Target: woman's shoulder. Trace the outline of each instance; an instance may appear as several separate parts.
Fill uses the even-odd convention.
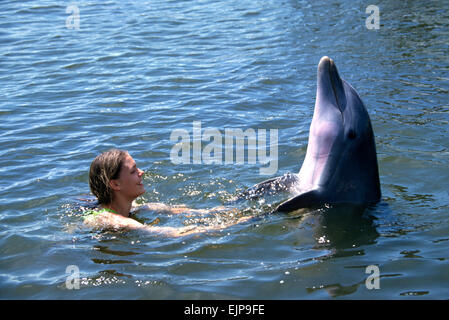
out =
[[[90,210],[84,214],[84,223],[92,227],[97,228],[112,228],[116,229],[129,228],[135,229],[143,226],[141,223],[131,218],[124,217],[111,211],[112,210],[98,208],[100,209]]]
[[[83,216],[83,220],[85,224],[90,226],[93,227],[98,228],[104,225],[107,220],[108,212],[105,210],[101,208],[94,208],[96,209],[91,209],[84,211]]]

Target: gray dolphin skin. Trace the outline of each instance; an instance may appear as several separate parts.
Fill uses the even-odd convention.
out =
[[[314,113],[310,128],[307,150],[303,164],[298,174],[286,174],[280,177],[267,180],[256,185],[245,191],[246,198],[256,197],[267,191],[276,192],[282,190],[288,190],[293,196],[279,205],[273,212],[288,212],[303,208],[326,204],[343,203],[354,203],[359,204],[380,202],[381,194],[375,141],[370,119],[367,111],[362,101],[354,88],[340,77],[334,61],[325,55],[320,61],[318,66],[316,99]]]

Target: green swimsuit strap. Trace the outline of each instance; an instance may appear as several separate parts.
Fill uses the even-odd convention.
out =
[[[89,210],[84,213],[86,215],[91,215],[95,216],[100,214],[104,212],[108,212],[117,214],[118,213],[113,210],[108,208],[102,208],[102,209],[98,211],[96,210]]]
[[[116,214],[118,214],[117,212],[111,209],[107,208],[101,208],[103,209],[99,211],[99,213],[104,212],[108,212]]]

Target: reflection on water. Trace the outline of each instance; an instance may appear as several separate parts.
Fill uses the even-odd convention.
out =
[[[363,254],[363,251],[357,251],[359,247],[376,243],[376,239],[379,237],[379,233],[377,232],[374,217],[369,214],[374,209],[370,207],[346,204],[344,205],[334,205],[326,209],[319,212],[317,218],[318,222],[315,230],[316,236],[320,245],[329,246],[336,250],[337,255],[341,254],[346,255],[351,253],[358,254]]]

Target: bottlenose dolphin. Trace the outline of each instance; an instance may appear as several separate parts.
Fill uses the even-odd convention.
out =
[[[353,203],[360,204],[378,202],[381,196],[375,141],[370,119],[367,111],[361,99],[355,89],[348,83],[340,77],[334,61],[325,55],[318,63],[316,99],[313,118],[310,127],[308,144],[305,159],[298,174],[288,174],[262,182],[244,191],[241,196],[247,199],[257,197],[266,191],[275,192],[282,190],[288,191],[294,196],[278,205],[274,212],[288,212],[303,208],[325,204],[344,203]]]

